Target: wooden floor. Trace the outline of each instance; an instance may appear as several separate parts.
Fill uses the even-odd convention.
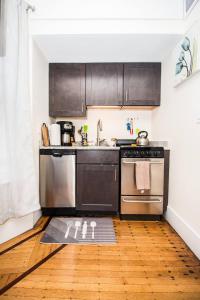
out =
[[[30,274],[0,296],[0,299],[18,299],[22,300],[51,299],[57,299],[114,300],[144,300],[149,299],[158,300],[200,300],[200,262],[193,254],[169,225],[165,222],[122,221],[114,219],[115,228],[117,236],[117,244],[104,246],[90,245],[68,245]],[[4,254],[0,258],[1,287],[3,287],[58,247],[54,245],[43,245],[39,244],[41,233]],[[1,246],[0,251],[17,242],[18,238]],[[37,228],[42,226],[43,218]],[[33,233],[29,231],[26,235]]]

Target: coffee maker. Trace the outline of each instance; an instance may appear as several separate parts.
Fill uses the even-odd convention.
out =
[[[73,123],[68,121],[57,121],[59,122],[55,122],[60,125],[61,131],[61,145],[64,146],[72,146],[72,143],[75,142],[74,134],[75,132],[75,126],[73,126]]]

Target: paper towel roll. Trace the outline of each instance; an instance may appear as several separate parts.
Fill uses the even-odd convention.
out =
[[[58,124],[53,124],[51,125],[50,126],[50,142],[51,146],[60,146],[61,144],[61,132],[60,125]]]

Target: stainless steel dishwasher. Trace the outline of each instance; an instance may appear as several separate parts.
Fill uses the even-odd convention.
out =
[[[70,149],[40,149],[40,202],[42,208],[75,208],[75,151]]]

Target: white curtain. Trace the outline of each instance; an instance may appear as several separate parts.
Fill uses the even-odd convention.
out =
[[[5,32],[5,38],[6,44],[4,57],[0,57],[0,224],[11,218],[17,218],[23,216],[39,209],[39,198],[34,161],[32,135],[31,112],[31,102],[29,90],[29,46],[28,23],[28,14],[26,10],[27,6],[26,2],[17,0],[5,0],[5,15],[6,19]]]

